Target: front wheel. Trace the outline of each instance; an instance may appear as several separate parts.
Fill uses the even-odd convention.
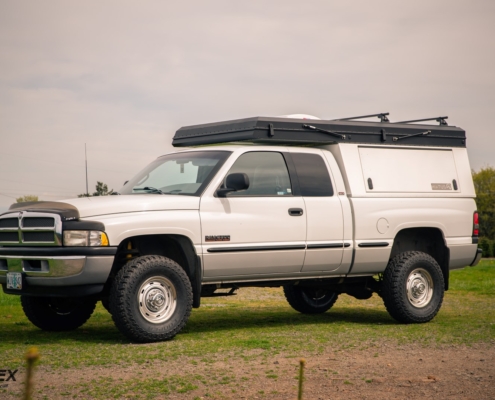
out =
[[[432,257],[425,253],[417,251],[410,251],[398,255],[390,261],[383,276],[382,287],[382,298],[389,314],[400,323],[422,323],[427,322],[434,318],[442,305],[444,293],[444,281],[441,269],[437,262]]]
[[[132,260],[123,267],[116,276],[110,291],[110,310],[115,324],[120,331],[131,340],[138,342],[152,342],[172,339],[185,325],[191,312],[193,296],[190,280],[183,269],[175,262],[165,257],[159,256],[143,256]]]
[[[50,331],[68,331],[76,329],[83,325],[91,317],[96,305],[96,300],[84,298],[58,298],[21,295],[21,304],[26,316],[34,325],[43,330]]]
[[[306,314],[313,314],[324,313],[332,307],[338,298],[338,293],[319,288],[310,288],[291,285],[286,285],[284,288],[284,294],[289,304],[297,311]]]

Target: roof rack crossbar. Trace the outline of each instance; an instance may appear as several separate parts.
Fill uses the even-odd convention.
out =
[[[372,117],[376,117],[380,118],[380,122],[390,122],[387,116],[389,115],[388,111],[387,113],[382,113],[367,115],[353,117],[341,118],[335,119],[332,121],[340,121],[351,120],[367,118]]]
[[[416,122],[433,121],[433,120],[439,122],[439,125],[447,126],[448,125],[446,121],[447,118],[448,120],[448,116],[444,116],[442,117],[436,117],[423,119],[411,120],[406,121],[394,122],[395,123],[412,123]]]

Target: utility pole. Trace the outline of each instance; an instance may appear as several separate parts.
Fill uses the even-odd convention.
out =
[[[88,180],[87,163],[87,159],[86,142],[85,144],[85,161],[86,177],[86,195],[89,196],[88,184]]]

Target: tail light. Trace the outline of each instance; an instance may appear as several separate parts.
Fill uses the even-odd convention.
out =
[[[479,216],[478,212],[474,212],[473,217],[473,236],[477,237],[479,234]]]

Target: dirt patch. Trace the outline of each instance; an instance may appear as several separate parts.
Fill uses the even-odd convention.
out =
[[[295,399],[297,395],[297,380],[299,359],[282,354],[268,357],[263,350],[254,350],[239,356],[224,354],[201,361],[198,357],[182,357],[176,360],[155,360],[139,365],[124,365],[108,367],[87,367],[79,369],[51,369],[40,367],[36,372],[35,398],[61,399],[66,398],[104,398],[110,396],[122,398],[195,399]],[[478,344],[471,347],[461,346],[446,346],[439,348],[428,348],[415,345],[394,345],[384,343],[366,350],[327,351],[306,358],[304,399],[396,399],[401,398],[470,399],[495,399],[495,346],[491,344]],[[15,383],[10,383],[4,398],[11,399],[19,398],[26,371],[20,370]],[[169,382],[168,389],[147,392],[146,383],[160,381]],[[130,382],[134,383],[127,390],[122,388]]]

